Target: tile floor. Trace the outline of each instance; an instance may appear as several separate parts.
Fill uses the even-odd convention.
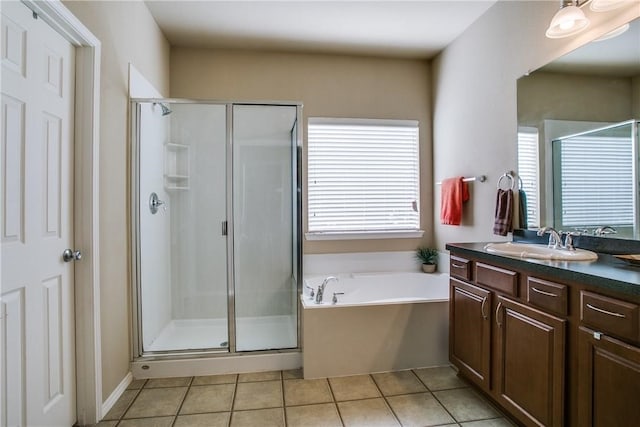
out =
[[[178,378],[135,380],[100,423],[98,427],[181,427],[192,426],[215,427],[267,427],[271,426],[294,427],[299,426],[318,427],[351,426],[373,427],[380,426],[450,426],[499,427],[513,425],[502,414],[457,376],[451,367],[435,367],[358,376],[303,380],[301,370]]]

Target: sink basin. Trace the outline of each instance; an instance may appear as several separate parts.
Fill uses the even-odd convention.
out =
[[[593,261],[597,259],[598,255],[594,252],[582,249],[569,250],[565,249],[558,249],[550,248],[546,245],[528,243],[510,242],[505,242],[501,243],[490,243],[486,245],[484,249],[488,252],[497,254],[522,258],[527,258],[547,260],[570,261]]]

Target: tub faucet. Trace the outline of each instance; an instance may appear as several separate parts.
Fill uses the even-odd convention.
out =
[[[562,239],[558,232],[552,227],[544,227],[539,229],[537,233],[538,236],[543,236],[545,232],[549,232],[549,236],[548,247],[552,248],[557,249],[562,247]]]
[[[326,285],[332,280],[338,281],[338,278],[333,276],[327,276],[323,281],[321,285],[320,284],[316,293],[315,300],[316,305],[317,304],[321,304],[323,300],[323,296]]]

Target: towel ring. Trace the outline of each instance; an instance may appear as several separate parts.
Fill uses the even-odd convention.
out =
[[[497,183],[497,189],[501,189],[501,186],[503,179],[508,179],[509,181],[508,185],[506,189],[514,189],[515,181],[514,177],[510,174],[506,173],[502,175],[501,175]]]

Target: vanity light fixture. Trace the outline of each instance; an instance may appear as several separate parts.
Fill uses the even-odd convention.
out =
[[[594,40],[592,41],[597,42],[598,42],[610,39],[618,36],[624,33],[625,32],[630,28],[630,25],[631,24],[627,23],[613,30]]]
[[[624,3],[629,3],[629,0],[591,0],[590,5],[590,10],[597,12],[604,12],[616,9],[626,4]]]
[[[581,9],[578,1],[566,0],[561,0],[561,8],[554,16],[546,32],[546,36],[549,38],[562,38],[575,35],[587,28],[590,22]],[[584,5],[585,1],[581,4]]]

